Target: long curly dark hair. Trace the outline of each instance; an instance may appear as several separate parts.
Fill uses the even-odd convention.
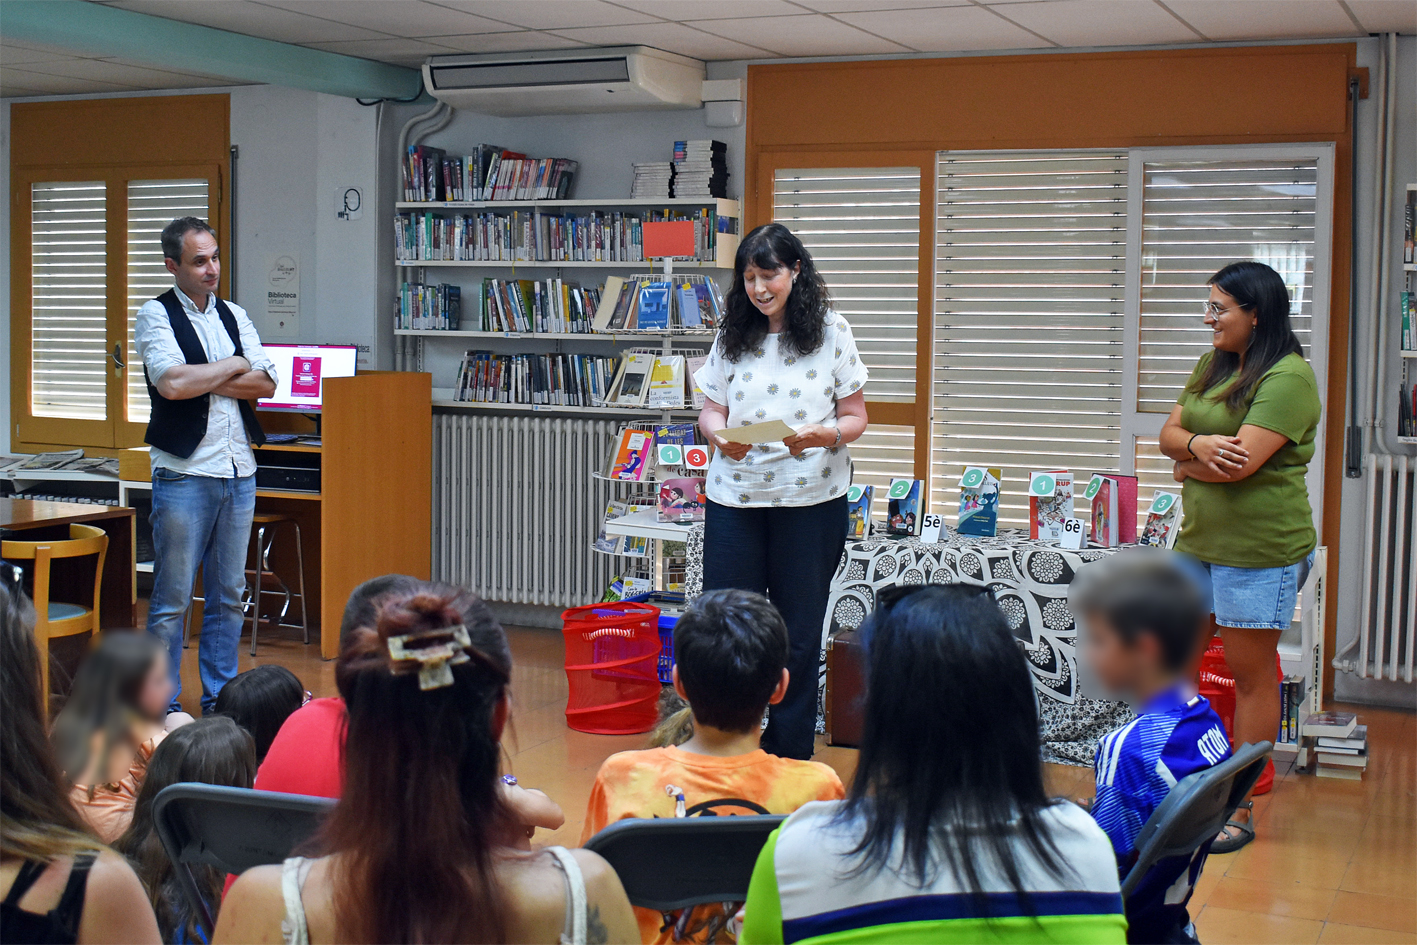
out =
[[[740,243],[736,254],[732,286],[725,300],[726,310],[718,335],[724,357],[735,364],[746,353],[756,349],[768,334],[769,321],[748,298],[742,274],[749,264],[769,271],[801,265],[787,301],[785,327],[778,340],[783,354],[797,356],[814,353],[824,344],[827,313],[830,303],[829,291],[805,246],[788,228],[778,223],[770,223],[753,229]]]

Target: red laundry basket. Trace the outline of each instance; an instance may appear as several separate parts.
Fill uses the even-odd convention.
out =
[[[565,667],[570,691],[565,715],[570,729],[595,734],[632,734],[650,731],[657,722],[657,702],[662,688],[657,671],[661,648],[658,608],[645,604],[624,601],[589,605],[566,610],[562,615],[565,644]]]
[[[1233,731],[1236,702],[1235,691],[1235,680],[1225,658],[1222,638],[1217,635],[1212,640],[1201,662],[1198,683],[1200,693],[1205,696],[1222,721],[1233,745]],[[1257,796],[1271,791],[1275,774],[1273,761],[1269,760],[1252,793]],[[1284,677],[1281,660],[1276,652],[1276,665],[1277,683],[1282,683]]]

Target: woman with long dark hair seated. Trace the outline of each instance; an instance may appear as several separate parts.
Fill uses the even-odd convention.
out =
[[[915,585],[881,591],[878,607],[862,627],[869,667],[862,747],[853,784],[845,801],[810,803],[791,816],[766,844],[752,877],[741,941],[755,943],[795,941],[903,942],[1124,942],[1126,926],[1111,842],[1087,813],[1068,801],[1050,800],[1044,792],[1036,699],[1023,652],[993,599],[983,589],[958,585]]]
[[[1321,412],[1317,381],[1291,326],[1289,292],[1281,275],[1263,263],[1242,260],[1226,266],[1211,277],[1203,321],[1212,331],[1213,350],[1202,355],[1160,434],[1160,451],[1175,461],[1174,478],[1182,484],[1183,522],[1174,548],[1188,557],[1207,596],[1212,618],[1201,651],[1217,631],[1224,640],[1225,658],[1235,677],[1235,706],[1232,741],[1237,744],[1274,740],[1282,712],[1275,671],[1278,639],[1293,619],[1298,592],[1307,579],[1317,541],[1306,481]],[[1217,854],[1235,851],[1253,839],[1252,807],[1247,800],[1210,851]]]
[[[153,816],[154,803],[159,793],[173,784],[193,782],[243,788],[252,787],[257,769],[255,745],[252,735],[226,715],[213,715],[174,730],[154,752],[138,795],[131,824],[113,848],[127,857],[143,882],[165,940],[176,944],[205,941],[205,935],[181,887],[178,873],[164,849]],[[218,910],[225,874],[203,864],[190,867],[198,890],[214,914]]]
[[[344,787],[339,802],[313,844],[317,858],[293,857],[282,866],[259,867],[243,874],[226,897],[214,936],[214,942],[470,942],[635,941],[639,930],[617,875],[597,854],[554,847],[531,854],[515,848],[526,833],[500,791],[500,739],[508,717],[511,658],[505,635],[487,608],[461,594],[436,594],[421,590],[383,600],[375,629],[359,628],[344,642],[336,670],[337,685],[348,710]]]
[[[125,861],[95,840],[68,799],[68,787],[53,757],[47,735],[39,652],[33,634],[33,606],[20,590],[18,569],[0,562],[0,719],[0,865],[0,943],[158,943],[162,939],[139,880]]]

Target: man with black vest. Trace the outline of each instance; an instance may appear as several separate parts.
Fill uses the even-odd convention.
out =
[[[275,367],[263,349],[255,329],[243,308],[216,298],[221,265],[215,231],[202,219],[184,216],[169,223],[160,234],[166,267],[177,285],[139,308],[136,321],[136,350],[143,363],[152,409],[145,439],[151,448],[155,574],[146,629],[167,643],[173,680],[179,693],[183,626],[198,566],[202,566],[205,601],[199,649],[202,713],[211,713],[220,689],[236,675],[247,558],[255,497],[253,445],[263,445],[264,437],[250,400],[275,394]],[[170,712],[181,709],[175,694]]]

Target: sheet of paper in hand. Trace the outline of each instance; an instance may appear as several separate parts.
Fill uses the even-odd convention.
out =
[[[796,431],[782,421],[776,419],[734,428],[726,428],[718,431],[717,435],[726,441],[738,443],[753,444],[780,442],[787,437],[794,435]]]

